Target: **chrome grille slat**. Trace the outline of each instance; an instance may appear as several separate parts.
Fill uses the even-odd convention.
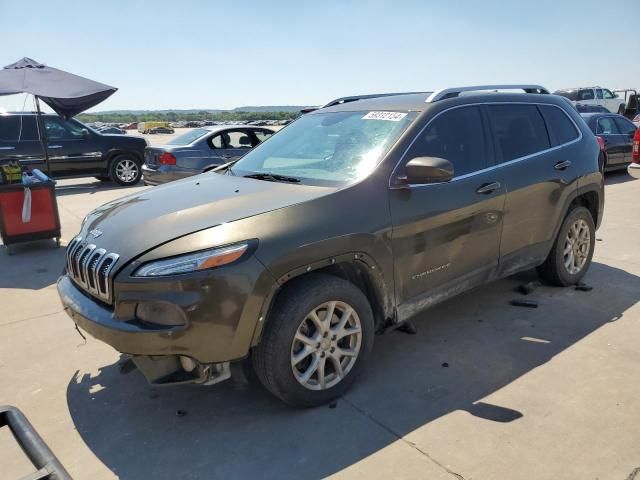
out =
[[[119,258],[117,254],[107,252],[104,248],[99,248],[94,244],[83,241],[79,235],[73,239],[69,244],[66,251],[66,255],[67,273],[75,282],[80,287],[92,295],[102,300],[110,303],[112,301],[111,294],[111,280],[110,276]]]

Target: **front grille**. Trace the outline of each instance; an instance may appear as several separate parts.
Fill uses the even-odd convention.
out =
[[[104,248],[99,248],[95,245],[82,240],[82,237],[76,237],[69,244],[66,251],[67,267],[68,274],[75,282],[79,286],[92,295],[106,302],[111,302],[112,298],[110,275],[119,258],[118,254],[112,253],[108,253]]]

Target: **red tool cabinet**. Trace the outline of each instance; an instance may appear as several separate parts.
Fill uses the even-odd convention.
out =
[[[61,232],[60,223],[55,193],[55,185],[53,181],[33,184],[28,187],[31,191],[31,218],[29,222],[23,223],[22,214],[24,199],[24,186],[20,184],[8,184],[0,185],[0,235],[5,246],[23,242],[51,238],[55,238],[59,247]]]

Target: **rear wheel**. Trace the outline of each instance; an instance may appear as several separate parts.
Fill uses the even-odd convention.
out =
[[[554,285],[567,286],[578,283],[586,273],[591,263],[595,244],[595,226],[590,211],[584,207],[576,207],[568,213],[560,229],[555,242],[546,260],[538,269],[540,276],[546,281]]]
[[[347,390],[364,367],[372,348],[374,333],[374,323],[371,308],[365,295],[352,283],[336,277],[320,274],[312,274],[297,280],[282,292],[267,322],[261,343],[255,349],[252,356],[254,368],[259,379],[269,391],[290,405],[306,407],[321,405],[339,396]]]
[[[123,186],[128,186],[137,184],[142,176],[140,164],[132,155],[124,154],[116,157],[111,161],[110,170],[110,178],[115,182]]]

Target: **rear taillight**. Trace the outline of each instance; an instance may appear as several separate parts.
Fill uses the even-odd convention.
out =
[[[640,129],[637,129],[634,135],[632,147],[632,162],[635,163],[640,163]]]
[[[599,136],[597,136],[597,140],[601,151],[605,151],[606,150],[605,143],[603,137]]]
[[[158,157],[158,163],[164,165],[176,165],[176,157],[172,154],[168,152],[164,153]]]

